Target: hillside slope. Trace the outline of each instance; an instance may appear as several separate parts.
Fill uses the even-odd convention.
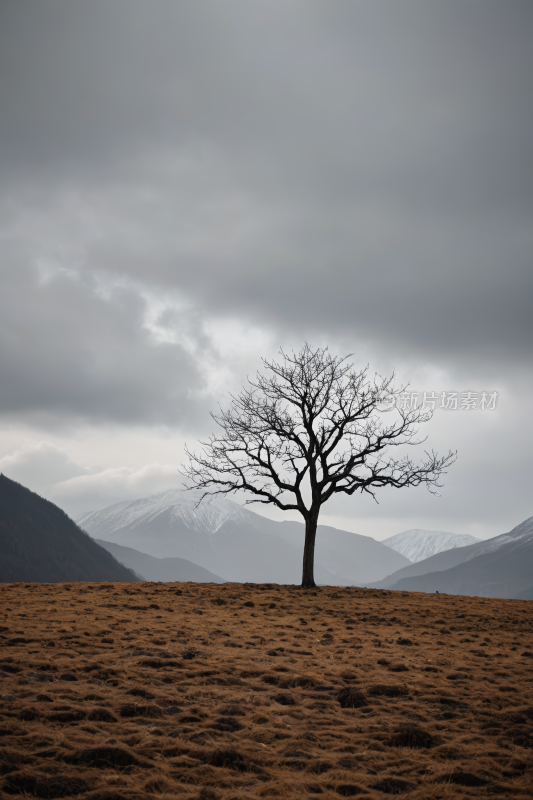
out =
[[[391,574],[384,580],[372,584],[373,588],[389,589],[393,588],[412,591],[443,592],[458,594],[516,598],[531,586],[531,577],[533,573],[533,517],[530,517],[507,533],[469,546],[444,552]]]
[[[82,531],[60,508],[0,473],[0,582],[43,582],[50,583],[64,581],[136,581],[137,577]]]
[[[196,508],[201,493],[174,490],[134,501],[115,504],[105,509],[78,516],[77,523],[93,537],[134,549],[157,558],[178,557],[192,562],[228,580],[240,582],[271,582],[293,584],[301,582],[304,526],[297,522],[279,522],[268,519],[227,499],[214,497],[206,499]],[[315,579],[318,583],[333,585],[364,585],[369,581],[378,580],[410,563],[405,557],[371,538],[319,525],[315,554]]]
[[[446,551],[419,562],[410,565],[390,574],[384,579],[368,584],[374,588],[388,589],[396,585],[398,581],[423,575],[451,569],[476,557],[499,549],[509,542],[517,541],[523,536],[528,536],[531,529],[533,518],[529,518],[508,532],[487,540],[483,540],[475,544]]]
[[[457,534],[440,531],[431,531],[420,529],[410,529],[383,540],[382,543],[405,556],[412,562],[416,563],[444,551],[477,543],[481,540],[468,534]]]
[[[121,563],[133,571],[146,581],[157,582],[202,582],[223,583],[225,579],[185,559],[177,558],[165,558],[159,559],[133,549],[102,540],[95,540],[101,546],[109,552]]]
[[[439,572],[401,580],[396,583],[394,588],[399,590],[432,592],[436,591],[464,595],[475,596],[526,599],[522,593],[530,589],[533,572],[533,517],[522,525],[529,523],[529,534],[523,534],[524,527],[515,540],[506,540],[500,547],[481,554],[453,568]]]

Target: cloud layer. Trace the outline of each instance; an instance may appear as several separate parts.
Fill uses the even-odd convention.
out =
[[[28,443],[10,455],[0,458],[0,472],[51,500],[71,514],[97,509],[125,500],[132,500],[169,489],[180,488],[181,482],[176,466],[163,464],[148,464],[139,468],[85,468],[72,461],[65,451],[50,442],[43,441]]]
[[[48,4],[6,2],[0,13],[0,171],[0,423],[25,427],[24,436],[40,441],[80,426],[122,426],[134,437],[139,426],[164,426],[188,438],[210,429],[209,412],[280,346],[299,346],[304,339],[331,346],[381,370],[395,369],[422,389],[498,389],[504,399],[496,441],[503,460],[477,425],[452,427],[439,418],[432,427],[437,441],[461,451],[455,474],[470,487],[456,507],[460,517],[475,517],[491,460],[506,491],[500,502],[509,514],[518,501],[525,434],[519,399],[531,393],[533,261],[532,107],[530,98],[532,5],[518,1],[510,7],[488,0],[439,4],[417,0],[368,2],[279,0],[267,3],[228,0],[223,9],[206,0],[190,3],[93,0],[86,4],[52,0]],[[166,485],[166,467],[119,466],[103,453],[100,476],[85,471],[55,480],[65,499],[80,496],[126,498],[135,487]],[[23,455],[10,452],[15,472]]]

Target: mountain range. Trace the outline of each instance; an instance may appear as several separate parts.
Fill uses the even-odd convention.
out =
[[[100,511],[90,512],[76,518],[80,526],[106,547],[117,546],[134,549],[127,558],[136,559],[136,571],[145,578],[139,559],[152,556],[151,567],[161,569],[175,559],[191,562],[221,580],[241,582],[269,582],[292,584],[300,582],[305,526],[300,522],[270,520],[226,498],[214,496],[201,499],[201,493],[172,490],[134,501],[115,504]],[[315,556],[315,579],[319,584],[371,586],[379,588],[503,597],[527,597],[533,583],[533,517],[507,533],[489,540],[480,541],[471,536],[440,531],[408,530],[379,543],[374,539],[323,525],[318,526]]]
[[[61,509],[7,477],[0,474],[0,582],[119,581],[188,581],[220,583],[225,581],[294,584],[300,581],[304,539],[304,524],[291,521],[274,522],[223,497],[209,497],[200,502],[201,494],[176,490],[129,502],[118,503],[103,510],[80,515],[77,526]],[[382,542],[321,524],[318,528],[315,556],[315,575],[318,584],[367,586],[386,589],[528,599],[533,599],[533,516],[508,532],[484,541],[440,531],[409,530]]]
[[[419,529],[410,529],[382,540],[382,543],[400,553],[414,563],[424,560],[438,553],[452,549],[478,543],[480,540],[468,534],[457,534],[440,531],[431,531]]]
[[[487,540],[439,553],[429,558],[396,571],[383,580],[369,584],[375,588],[414,591],[433,592],[437,591],[453,594],[529,599],[533,599],[533,518],[532,516],[508,532]]]
[[[270,520],[226,498],[208,496],[200,504],[201,492],[172,490],[134,501],[118,503],[102,510],[76,516],[77,523],[93,538],[134,549],[155,558],[180,558],[190,561],[227,580],[242,582],[270,582],[293,584],[300,583],[305,526],[300,522]],[[365,585],[410,564],[407,558],[374,539],[323,525],[319,525],[315,553],[315,579],[317,583],[333,585]]]

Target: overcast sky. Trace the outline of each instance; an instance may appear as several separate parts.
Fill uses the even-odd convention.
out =
[[[437,411],[424,432],[438,451],[459,450],[438,498],[421,489],[378,494],[379,505],[359,496],[333,501],[324,509],[322,521],[379,538],[413,527],[489,536],[508,530],[532,514],[533,208],[533,4],[527,0],[320,0],[89,0],[1,0],[0,9],[0,470],[74,513],[177,486],[184,446],[213,429],[209,413],[280,347],[298,347],[306,340],[341,354],[352,352],[355,365],[397,374],[417,391],[499,391],[497,411]]]

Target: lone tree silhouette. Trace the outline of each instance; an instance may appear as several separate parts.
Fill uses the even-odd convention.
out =
[[[287,354],[280,349],[281,362],[262,360],[266,374],[258,373],[238,395],[232,396],[229,409],[211,415],[222,431],[200,444],[202,449],[198,455],[186,449],[189,462],[183,471],[188,489],[206,489],[201,499],[207,495],[228,494],[242,490],[253,495],[246,503],[256,502],[273,505],[285,511],[297,510],[305,520],[305,541],[303,559],[302,588],[314,587],[314,553],[320,508],[336,493],[350,494],[365,492],[375,497],[376,489],[387,486],[401,488],[423,484],[435,494],[441,476],[457,456],[450,451],[444,458],[426,450],[426,460],[417,465],[405,454],[393,459],[383,453],[387,448],[418,444],[416,425],[428,421],[432,415],[417,409],[404,409],[396,402],[406,387],[394,388],[394,377],[368,379],[368,367],[357,372],[348,361],[351,356],[333,357],[326,348],[313,349],[307,342],[298,353]]]

